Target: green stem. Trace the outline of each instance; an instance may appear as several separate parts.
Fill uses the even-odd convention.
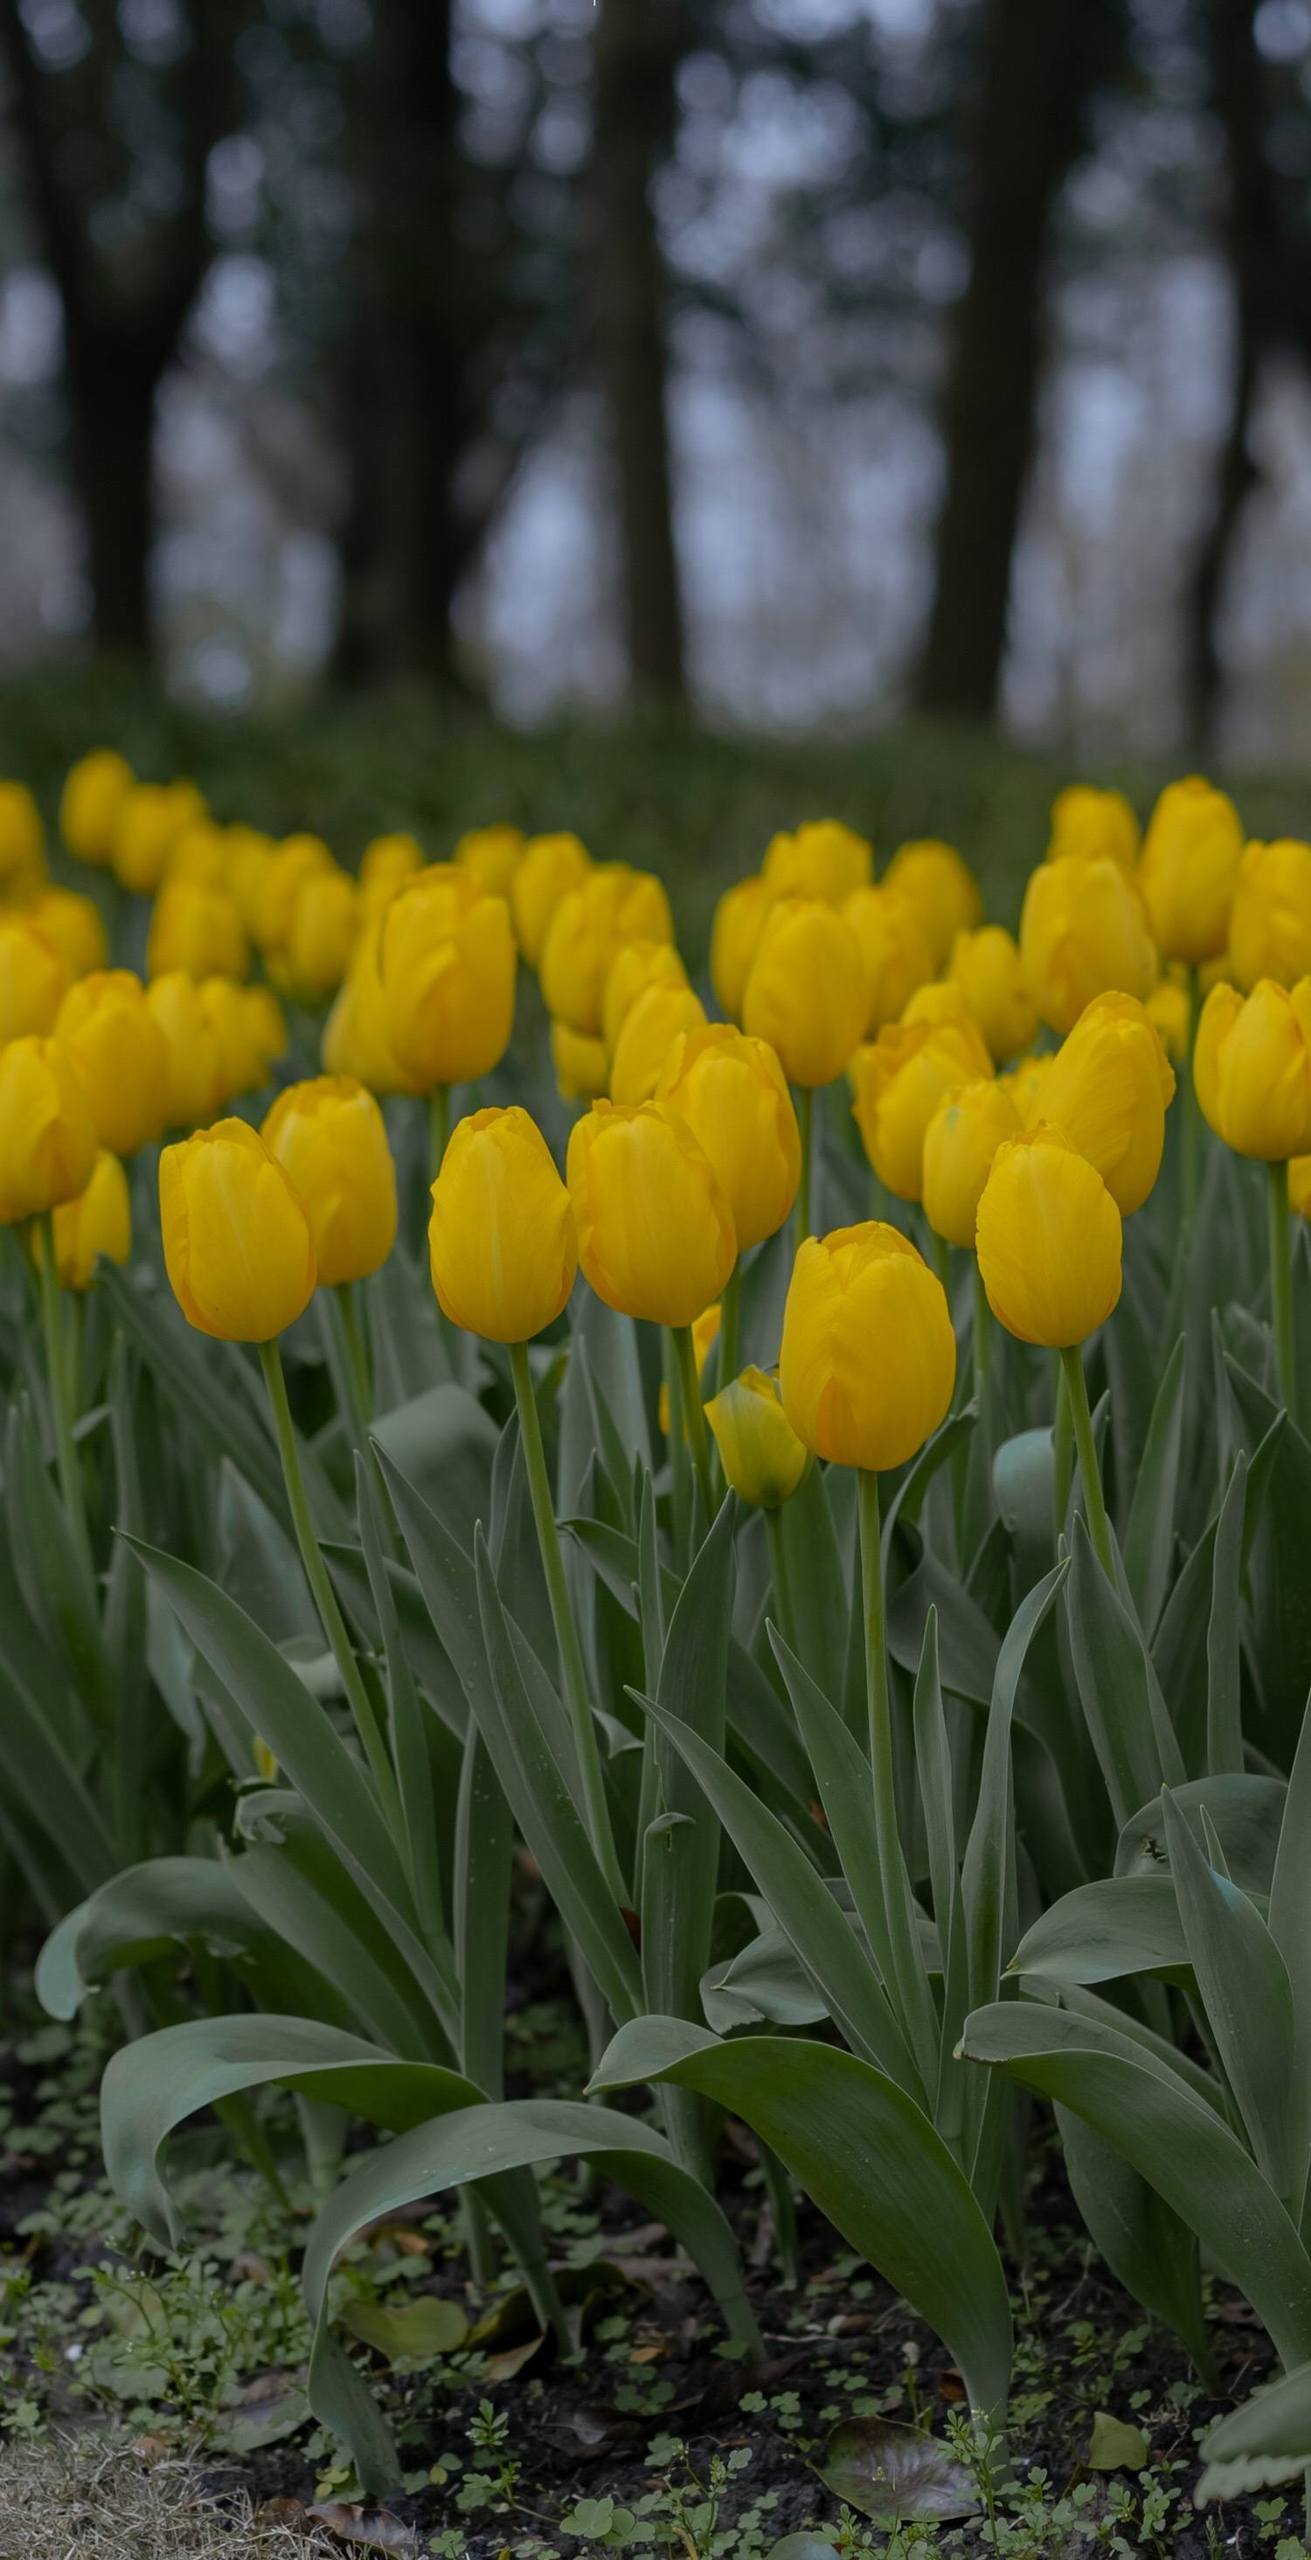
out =
[[[800,1175],[796,1206],[798,1242],[804,1242],[813,1232],[812,1224],[814,1183],[814,1090],[808,1087],[800,1087],[796,1095],[796,1108],[801,1146]]]
[[[929,1225],[927,1231],[929,1236],[931,1265],[942,1286],[950,1307],[951,1291],[951,1250],[948,1241]]]
[[[993,1344],[992,1327],[993,1320],[981,1271],[976,1258],[973,1264],[973,1316],[971,1342],[974,1391],[981,1421],[986,1417],[991,1370]]]
[[[439,1173],[451,1132],[451,1098],[449,1085],[437,1085],[431,1094],[429,1104],[431,1166],[433,1178]]]
[[[1065,1381],[1084,1497],[1093,1545],[1109,1578],[1115,1579],[1114,1555],[1109,1521],[1095,1443],[1081,1351],[1078,1345],[1063,1349],[1059,1355]]]
[[[400,1843],[406,1837],[395,1778],[381,1730],[335,1596],[313,1524],[299,1456],[277,1340],[258,1345],[260,1363],[270,1401],[290,1513],[303,1567],[326,1637],[337,1662],[356,1728],[394,1836]]]
[[[1057,1548],[1065,1532],[1074,1464],[1074,1432],[1071,1406],[1064,1368],[1058,1365],[1053,1433],[1054,1531]]]
[[[707,1526],[716,1510],[709,1430],[706,1422],[691,1327],[683,1326],[670,1329],[677,1359],[684,1412],[684,1422],[694,1467],[703,1496]]]
[[[1194,1061],[1200,990],[1197,969],[1190,967],[1188,973],[1187,1057],[1182,1081],[1181,1110],[1182,1200],[1185,1220],[1191,1220],[1196,1210],[1199,1194],[1202,1133],[1202,1122],[1195,1084]]]
[[[589,1685],[563,1561],[526,1344],[511,1346],[511,1363],[522,1447],[541,1559],[549,1597],[565,1697],[573,1725],[586,1823],[591,1842],[609,1889],[618,1905],[628,1906],[615,1846]]]
[[[363,1446],[372,1422],[372,1390],[368,1354],[352,1284],[344,1282],[335,1287],[332,1294],[344,1357],[344,1366],[350,1391],[353,1415]]]
[[[872,1788],[882,1896],[895,1994],[900,2017],[908,2027],[918,2014],[918,1955],[913,1939],[899,1830],[886,1639],[878,1475],[872,1470],[862,1470],[859,1477],[859,1519],[864,1619],[866,1690]]]
[[[721,1389],[733,1381],[738,1374],[740,1355],[741,1260],[735,1263],[722,1294],[720,1330],[718,1340],[718,1384]]]
[[[784,1639],[792,1650],[796,1652],[796,1632],[790,1571],[783,1530],[783,1512],[782,1507],[765,1511],[765,1518],[776,1609],[776,1622]]]
[[[1297,1408],[1290,1219],[1287,1165],[1281,1162],[1268,1165],[1268,1223],[1272,1316],[1278,1384],[1284,1405],[1292,1421],[1297,1421]]]
[[[75,1438],[75,1389],[71,1375],[64,1315],[63,1293],[58,1274],[53,1211],[46,1211],[36,1220],[39,1290],[57,1467],[63,1502],[73,1542],[91,1587],[94,1591],[94,1565],[86,1514],[84,1488]]]

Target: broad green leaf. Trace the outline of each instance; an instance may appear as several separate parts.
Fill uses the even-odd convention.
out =
[[[1294,2043],[1290,2066],[1302,2144],[1303,2202],[1298,2216],[1305,2229],[1307,2188],[1311,2175],[1307,2129],[1308,2090],[1311,2086],[1311,1854],[1311,1707],[1304,1714],[1281,1821],[1270,1889],[1268,1924],[1272,1940],[1283,1958],[1291,1987],[1294,2016]]]
[[[490,1520],[492,1471],[498,1437],[496,1427],[482,1405],[462,1385],[443,1383],[428,1388],[403,1405],[376,1418],[371,1435],[392,1466],[414,1486],[420,1498],[453,1533],[467,1538],[473,1520]]]
[[[977,2513],[980,2501],[974,2478],[945,2443],[918,2428],[877,2416],[844,2420],[831,2431],[825,2446],[820,2476],[831,2495],[889,2530],[904,2518],[944,2521]]]
[[[1070,1638],[1077,1682],[1085,1716],[1118,1827],[1162,1785],[1183,1782],[1186,1773],[1156,1675],[1137,1625],[1097,1559],[1081,1513],[1074,1520],[1071,1571],[1067,1591]]]
[[[1186,1342],[1182,1333],[1176,1342],[1157,1390],[1142,1456],[1137,1468],[1123,1547],[1124,1567],[1141,1626],[1149,1638],[1158,1621],[1168,1588],[1174,1548],[1174,1528],[1185,1416]]]
[[[1087,2462],[1090,2470],[1101,2472],[1124,2470],[1138,2472],[1146,2468],[1150,2458],[1149,2441],[1141,2428],[1104,2411],[1097,2411],[1094,2416]]]
[[[860,2251],[944,2342],[962,2372],[973,2407],[1000,2422],[1005,2414],[1012,2349],[1010,2304],[1002,2267],[988,2224],[945,2145],[903,2088],[856,2056],[810,2041],[753,2036],[722,2044],[668,2020],[641,2020],[619,2031],[592,2084],[606,2090],[672,2078],[699,2091],[745,2121],[774,2150],[850,2246]]]
[[[1070,2109],[1057,2105],[1056,2116],[1073,2196],[1094,2245],[1120,2283],[1146,2310],[1178,2333],[1207,2381],[1214,2379],[1214,2363],[1206,2333],[1201,2287],[1200,2254],[1196,2235],[1117,2150]]]
[[[1191,1781],[1172,1791],[1174,1805],[1200,1843],[1203,1811],[1215,1827],[1231,1878],[1248,1893],[1269,1894],[1288,1790],[1283,1780],[1251,1772],[1232,1773]],[[1116,1877],[1163,1873],[1168,1865],[1162,1802],[1159,1794],[1132,1817],[1120,1834],[1115,1861]]]
[[[514,1833],[513,1817],[478,1721],[471,1719],[462,1761],[455,1832],[454,1889],[455,1968],[459,1987],[460,2019],[457,2046],[462,2066],[490,2100],[502,2096],[506,1978]]]
[[[1104,1880],[1078,1888],[1044,1913],[1026,1930],[1007,1967],[1009,1973],[1057,1983],[1091,1984],[1141,1973],[1178,1972],[1189,1965],[1188,1947],[1178,1912],[1173,1883],[1168,1875],[1141,1874]]]
[[[457,2302],[443,2296],[424,2295],[406,2300],[386,2301],[360,2296],[350,2299],[341,2310],[341,2325],[353,2336],[382,2356],[390,2367],[422,2366],[462,2349],[469,2337],[469,2320]]]
[[[1294,2214],[1299,2214],[1305,2171],[1305,2101],[1297,2107],[1290,2075],[1294,2043],[1293,1996],[1286,1968],[1270,1931],[1247,1896],[1212,1867],[1168,1794],[1164,1800],[1165,1833],[1173,1885],[1191,1962],[1215,2052],[1228,2079],[1259,2166]]]
[[[41,1950],[35,1973],[36,1994],[49,2014],[60,2019],[74,2018],[88,1990],[120,1968],[143,1963],[193,1939],[221,1949],[243,1946],[262,1926],[241,1892],[233,1867],[205,1857],[170,1857],[148,1861],[113,1876],[61,1921]]]
[[[1220,2498],[1229,2499],[1297,2478],[1311,2463],[1311,2362],[1307,2362],[1256,2389],[1246,2401],[1216,2422],[1204,2437],[1201,2449],[1205,2465],[1196,2493],[1199,2502]]]

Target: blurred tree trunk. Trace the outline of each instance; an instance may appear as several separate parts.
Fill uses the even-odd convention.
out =
[[[99,34],[73,71],[47,72],[31,47],[19,0],[0,0],[0,42],[14,127],[41,252],[58,289],[63,311],[71,470],[83,522],[95,640],[103,648],[145,657],[153,643],[149,571],[155,526],[153,450],[156,395],[178,345],[212,255],[205,220],[205,175],[209,152],[230,124],[233,108],[232,64],[243,0],[194,0],[184,19],[188,40],[160,80],[177,154],[169,212],[145,219],[131,257],[103,255],[95,237],[109,187],[124,181],[115,157],[113,94],[123,61],[118,36]]]
[[[1034,443],[1045,339],[1045,294],[1054,211],[1063,181],[1078,151],[1092,72],[1090,35],[1099,0],[983,0],[965,226],[971,271],[955,317],[944,402],[946,486],[937,528],[933,605],[917,689],[921,707],[934,713],[989,718],[996,708],[1005,644],[1013,554]]]
[[[594,298],[597,358],[607,413],[618,506],[626,638],[631,678],[639,692],[677,702],[685,693],[684,614],[677,553],[668,411],[668,279],[652,205],[653,178],[671,148],[676,118],[675,72],[690,38],[683,0],[601,0],[595,38],[595,134],[592,171]]]

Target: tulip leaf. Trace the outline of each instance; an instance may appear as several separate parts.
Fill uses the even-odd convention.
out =
[[[243,1946],[263,1926],[240,1890],[234,1866],[199,1857],[168,1857],[145,1862],[111,1877],[63,1919],[45,1942],[36,1965],[35,1988],[43,2007],[55,2018],[73,2019],[88,1990],[121,1968],[143,1963],[193,1939],[226,1948]]]
[[[44,1714],[4,1661],[0,1659],[0,1708],[4,1721],[5,1783],[20,1802],[23,1826],[44,1836],[67,1864],[79,1891],[86,1894],[110,1874],[116,1862],[114,1843],[93,1796],[48,1715]]]
[[[371,1435],[389,1462],[415,1489],[420,1498],[453,1534],[466,1535],[472,1520],[490,1518],[492,1473],[498,1435],[490,1416],[466,1388],[451,1382],[432,1385],[403,1405],[376,1418]]]
[[[1248,1463],[1241,1452],[1236,1458],[1216,1525],[1213,1558],[1211,1604],[1206,1638],[1207,1690],[1206,1765],[1209,1773],[1239,1773],[1244,1765],[1241,1707],[1241,1586],[1247,1506]]]
[[[1118,1827],[1165,1782],[1181,1783],[1187,1775],[1158,1681],[1137,1624],[1096,1557],[1081,1514],[1076,1514],[1073,1527],[1072,1566],[1067,1590],[1069,1634],[1076,1679],[1086,1722]]]
[[[1206,2333],[1197,2235],[1114,2147],[1070,2109],[1057,2104],[1056,2116],[1072,2193],[1094,2245],[1120,2283],[1152,2315],[1174,2330],[1189,2350],[1205,2380],[1214,2380],[1214,2364]]]
[[[311,2232],[302,2278],[313,2332],[309,2394],[316,2415],[349,2443],[365,2491],[375,2494],[395,2485],[399,2468],[394,2446],[367,2389],[334,2339],[328,2321],[328,2284],[336,2259],[360,2231],[437,2191],[515,2172],[564,2158],[593,2159],[600,2175],[618,2185],[664,2222],[693,2259],[718,2302],[731,2336],[757,2353],[761,2342],[743,2286],[732,2231],[720,2209],[701,2185],[677,2165],[660,2135],[633,2118],[600,2107],[551,2101],[522,2101],[503,2105],[471,2105],[412,2126],[357,2166],[323,2207]]]
[[[1305,2167],[1305,2103],[1295,2111],[1290,2069],[1293,2053],[1293,1999],[1287,1971],[1271,1933],[1249,1898],[1211,1865],[1169,1794],[1164,1799],[1164,1827],[1172,1880],[1189,1955],[1216,2054],[1227,2077],[1256,2158],[1274,2190],[1299,2214]]]
[[[1232,1772],[1188,1782],[1172,1791],[1175,1808],[1200,1843],[1203,1811],[1213,1825],[1224,1851],[1225,1862],[1233,1881],[1248,1893],[1269,1894],[1289,1789],[1284,1780],[1252,1772]],[[1159,1793],[1127,1822],[1118,1839],[1115,1861],[1116,1877],[1161,1874],[1169,1867],[1162,1802]]]
[[[1014,2078],[1079,2115],[1151,2184],[1252,2302],[1284,2362],[1292,2364],[1311,2355],[1311,2261],[1286,2210],[1241,2143],[1215,2111],[1192,2094],[1182,2076],[1125,2036],[1088,2018],[1022,2000],[982,2008],[968,2020],[961,2048],[964,2058],[1007,2070]]]
[[[724,2044],[670,2020],[642,2019],[620,2030],[593,2078],[593,2087],[602,2091],[670,2079],[697,2090],[746,2122],[770,2146],[852,2248],[859,2250],[944,2342],[961,2370],[973,2407],[999,2421],[1004,2417],[1012,2349],[1011,2312],[1002,2266],[986,2219],[945,2144],[905,2090],[861,2058],[826,2045],[789,2038],[747,2037]]]
[[[288,1945],[337,1991],[359,2031],[398,2054],[424,2057],[432,2045],[432,2015],[414,1980],[398,1960],[393,1945],[370,1903],[317,1832],[308,1832],[278,1847],[252,1846],[232,1865],[235,1879],[252,1912],[268,1931]],[[454,1989],[446,1991],[439,2014],[451,2052],[455,2051],[456,2027]]]
[[[1143,1973],[1181,1973],[1189,1964],[1188,1948],[1169,1874],[1140,1874],[1104,1880],[1079,1887],[1038,1917],[1023,1936],[1007,1968],[1009,1973],[1057,1983],[1093,1984]]]
[[[1311,2465],[1311,2362],[1306,2362],[1259,2387],[1238,2407],[1218,2420],[1203,2439],[1201,2449],[1205,2465],[1195,2494],[1199,2503],[1219,2498],[1228,2499],[1295,2479]]]
[[[828,2016],[826,2005],[782,1930],[768,1928],[731,1957],[709,1968],[700,1985],[701,2008],[713,2032],[724,2035],[739,2027],[763,2024],[787,2027],[822,2023]]]
[[[1174,1549],[1174,1528],[1185,1419],[1186,1341],[1182,1333],[1175,1343],[1155,1397],[1145,1444],[1133,1481],[1134,1487],[1124,1539],[1123,1556],[1125,1571],[1142,1628],[1150,1639],[1166,1598]]]
[[[442,1905],[441,1872],[429,1735],[401,1625],[395,1590],[387,1571],[379,1481],[375,1463],[356,1452],[356,1492],[363,1553],[386,1672],[391,1749],[407,1849],[406,1866],[415,1906],[427,1946],[441,1951],[440,1970],[455,1991]]]

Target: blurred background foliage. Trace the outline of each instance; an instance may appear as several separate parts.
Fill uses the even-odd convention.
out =
[[[888,757],[832,751],[897,717],[996,724],[1039,759],[1007,771],[1016,868],[1033,859],[1044,759],[1301,762],[1311,661],[1311,0],[0,0],[0,674],[12,680],[0,727],[6,762],[107,729],[99,677],[43,723],[44,671],[99,653],[159,677],[176,705],[255,715],[251,748],[310,707],[276,783],[294,820],[316,824],[334,771],[334,840],[401,807],[400,770],[457,816],[485,817],[494,775],[475,786],[477,712],[542,733],[503,762],[496,812],[590,825],[602,850],[659,823],[705,856],[725,823],[752,833],[732,851],[754,861],[769,825],[821,804],[875,825],[962,828],[985,775],[914,725]],[[826,738],[814,765],[754,759],[744,799],[727,749],[666,772],[659,742],[683,714],[713,728]],[[568,746],[580,717],[641,709],[639,763],[583,781]],[[383,725],[314,704],[400,689]]]

